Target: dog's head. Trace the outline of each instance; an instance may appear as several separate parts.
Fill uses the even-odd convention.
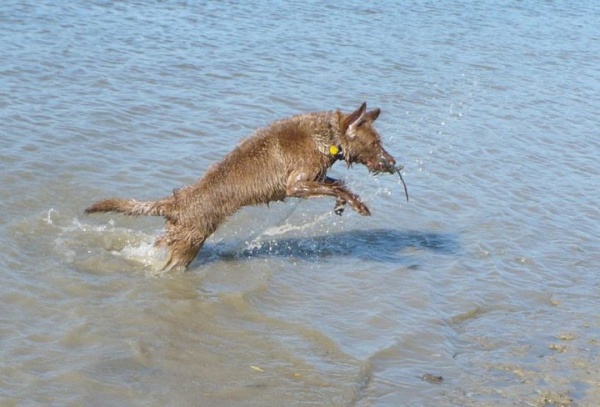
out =
[[[361,105],[359,109],[348,115],[342,115],[340,128],[341,132],[341,145],[343,158],[348,164],[359,163],[364,165],[368,168],[370,172],[378,173],[382,172],[395,173],[397,169],[395,168],[396,160],[383,148],[381,139],[375,128],[373,123],[378,117],[380,113],[380,109],[375,109],[371,111],[367,111],[366,102]]]

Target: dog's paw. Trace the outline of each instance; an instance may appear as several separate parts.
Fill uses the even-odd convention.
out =
[[[334,212],[336,215],[341,216],[344,211],[347,201],[344,199],[340,197],[337,197],[336,202],[335,200]]]
[[[356,202],[354,206],[354,208],[360,215],[365,216],[371,216],[371,213],[369,209],[364,203],[360,202]]]

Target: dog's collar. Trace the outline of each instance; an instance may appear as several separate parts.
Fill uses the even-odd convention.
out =
[[[329,157],[332,157],[338,159],[342,159],[343,157],[341,146],[333,144],[331,145],[325,145],[320,147],[320,152],[325,155]]]

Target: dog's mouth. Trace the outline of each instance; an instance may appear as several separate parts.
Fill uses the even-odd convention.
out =
[[[396,171],[395,160],[392,158],[388,159],[383,159],[379,161],[375,162],[368,160],[365,164],[370,172],[376,175],[382,173],[387,173],[394,174]]]

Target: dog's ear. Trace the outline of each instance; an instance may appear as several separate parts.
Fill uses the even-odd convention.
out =
[[[347,131],[351,126],[356,125],[362,120],[364,120],[363,116],[366,110],[366,102],[362,102],[364,103],[355,111],[344,118],[342,123],[341,130],[342,135],[345,135]]]
[[[379,108],[377,108],[367,113],[366,114],[365,116],[368,121],[371,122],[375,121],[379,116],[381,112]]]

